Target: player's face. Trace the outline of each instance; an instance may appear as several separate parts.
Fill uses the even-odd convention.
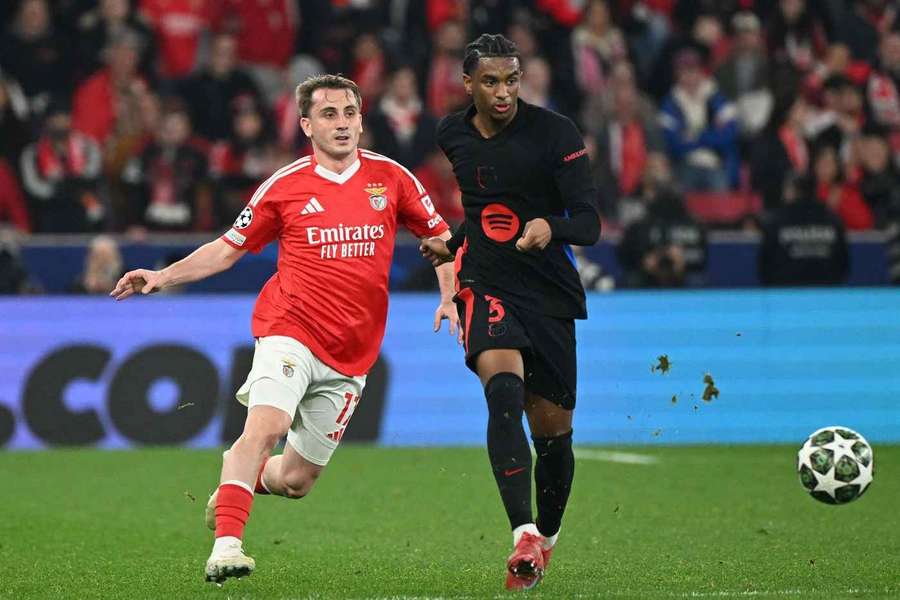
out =
[[[301,125],[305,133],[317,148],[333,158],[340,160],[356,151],[362,129],[362,118],[360,108],[352,91],[347,89],[319,89],[313,92],[309,117],[301,117]]]
[[[478,113],[496,122],[504,123],[512,119],[515,114],[515,110],[519,89],[521,71],[518,59],[511,57],[480,58],[476,71],[470,76],[464,74],[464,81],[467,93],[472,96],[474,104]]]

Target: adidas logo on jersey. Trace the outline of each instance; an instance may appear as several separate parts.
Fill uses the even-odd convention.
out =
[[[305,206],[302,210],[300,214],[305,215],[324,212],[324,209],[317,199],[315,197],[311,197]]]

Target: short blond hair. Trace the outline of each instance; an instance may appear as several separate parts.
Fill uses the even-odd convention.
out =
[[[359,108],[362,106],[362,98],[359,88],[355,82],[348,78],[338,75],[327,74],[323,75],[317,75],[309,77],[296,87],[295,94],[300,117],[309,117],[312,101],[312,97],[314,92],[319,89],[342,89],[349,90],[354,94]]]

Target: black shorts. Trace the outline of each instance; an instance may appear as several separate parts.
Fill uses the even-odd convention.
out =
[[[519,349],[522,353],[524,363],[526,389],[568,410],[575,409],[577,371],[575,329],[574,320],[547,316],[505,303],[499,298],[465,287],[454,298],[463,330],[467,366],[476,373],[476,359],[481,352],[493,349]]]

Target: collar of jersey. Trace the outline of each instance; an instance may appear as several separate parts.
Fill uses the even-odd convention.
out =
[[[317,163],[314,156],[313,157],[314,170],[316,174],[323,178],[340,185],[343,184],[355,175],[361,165],[358,152],[357,154],[357,160],[341,173],[339,174],[332,171]]]
[[[485,139],[472,120],[477,111],[473,103],[466,109],[464,120],[469,133],[474,134],[477,139],[487,142],[494,141],[503,138],[519,126],[522,121],[522,117],[526,104],[521,98],[517,98],[517,111],[511,122],[497,134]]]

